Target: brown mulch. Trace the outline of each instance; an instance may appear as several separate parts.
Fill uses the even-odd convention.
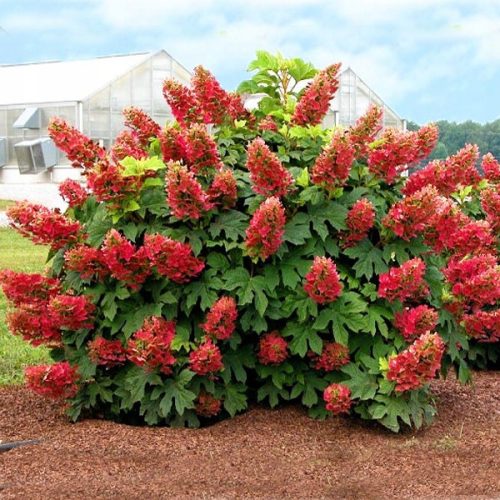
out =
[[[0,389],[0,441],[43,439],[42,443],[0,453],[0,498],[213,498],[254,497],[275,498],[405,498],[426,497],[500,498],[500,489],[498,440],[500,435],[500,372],[476,373],[474,386],[461,386],[452,379],[434,382],[434,391],[438,399],[439,414],[433,426],[420,432],[395,435],[378,427],[347,418],[336,418],[323,422],[311,420],[300,407],[293,406],[272,410],[256,407],[237,417],[199,430],[135,427],[88,419],[73,425],[67,422],[58,406],[37,397],[20,387]]]

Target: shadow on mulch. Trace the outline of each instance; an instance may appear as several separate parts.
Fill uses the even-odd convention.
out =
[[[322,422],[311,420],[299,406],[289,406],[276,410],[255,407],[235,418],[199,430],[135,427],[98,420],[87,420],[74,424],[68,423],[57,405],[38,398],[21,387],[0,389],[0,439],[4,441],[42,439],[41,444],[17,448],[0,455],[0,498],[211,498],[255,497],[266,498],[402,498],[455,496],[492,498],[500,496],[498,437],[500,433],[500,372],[476,373],[474,386],[461,386],[453,379],[434,382],[439,414],[433,426],[419,432],[396,435],[377,427],[346,418],[335,418]]]

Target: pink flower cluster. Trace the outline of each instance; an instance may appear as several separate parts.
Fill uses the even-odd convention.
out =
[[[215,141],[209,133],[204,125],[200,124],[194,124],[185,131],[185,154],[189,170],[196,175],[205,175],[210,174],[214,171],[220,170],[223,166]]]
[[[286,360],[288,356],[288,342],[282,337],[278,331],[273,331],[263,335],[260,339],[259,343],[258,358],[259,362],[264,365],[276,365],[280,364]]]
[[[204,191],[201,185],[195,177],[193,172],[188,170],[186,166],[176,162],[171,162],[167,164],[166,183],[167,202],[174,216],[180,219],[184,218],[188,218],[197,220],[210,210],[213,206],[209,199],[209,195]]]
[[[369,151],[369,144],[373,142],[383,126],[382,121],[383,112],[381,107],[371,104],[365,114],[358,119],[354,126],[351,126],[348,131],[349,140],[355,151],[356,158],[362,158],[367,156]]]
[[[438,323],[438,314],[436,310],[426,305],[421,305],[414,307],[407,307],[395,314],[395,326],[400,332],[407,342],[411,342],[422,335],[426,333],[434,330]]]
[[[276,154],[272,152],[262,139],[258,137],[251,142],[247,148],[247,157],[246,166],[249,171],[253,189],[256,193],[268,197],[274,196],[281,197],[286,195],[293,181],[291,174],[283,166]]]
[[[445,349],[445,345],[438,334],[428,332],[417,338],[407,349],[389,359],[389,369],[387,373],[387,379],[396,382],[395,391],[400,392],[419,389],[426,383],[434,378],[441,365],[442,357]]]
[[[337,132],[333,136],[331,141],[316,159],[311,171],[311,180],[314,184],[322,186],[328,191],[332,191],[337,188],[344,186],[348,179],[355,155],[355,149],[349,139],[348,135]]]
[[[346,247],[352,246],[366,238],[370,229],[374,226],[375,220],[375,209],[372,203],[366,198],[362,198],[354,203],[354,204],[347,214],[346,223],[348,230],[345,235],[342,235]]]
[[[332,383],[324,390],[323,397],[326,404],[326,410],[331,412],[335,415],[341,415],[339,414],[349,413],[351,406],[352,406],[351,393],[350,389],[345,384]]]
[[[399,267],[393,267],[386,273],[380,274],[379,279],[378,296],[384,298],[391,302],[397,300],[402,302],[411,301],[417,301],[428,294],[429,290],[424,278],[426,267],[424,262],[419,258],[415,258],[405,262]]]
[[[79,376],[76,369],[70,365],[67,361],[63,361],[50,365],[42,365],[27,367],[25,371],[26,382],[28,387],[36,393],[43,396],[53,399],[68,399],[74,397],[78,391],[78,386]]]
[[[75,128],[60,118],[53,118],[49,124],[48,129],[49,135],[59,149],[61,149],[72,163],[74,167],[83,168],[87,170],[91,169],[96,161],[106,158],[106,151]]]
[[[89,358],[94,364],[109,367],[117,366],[123,364],[127,359],[127,351],[123,346],[121,341],[117,339],[113,340],[109,340],[102,337],[97,337],[88,343],[88,352]]]
[[[306,282],[304,286],[304,289],[311,299],[320,304],[330,303],[336,300],[341,294],[343,287],[336,269],[336,265],[331,258],[315,256],[310,270],[305,277]]]
[[[303,126],[310,125],[316,125],[320,123],[328,111],[330,102],[338,88],[338,73],[340,69],[340,64],[335,64],[329,66],[323,70],[318,72],[312,81],[305,90],[302,96],[298,102],[292,118],[292,123]]]
[[[368,167],[371,173],[384,180],[387,184],[391,184],[395,181],[396,177],[406,170],[409,164],[420,161],[430,154],[437,143],[438,137],[438,128],[434,125],[428,125],[415,132],[399,132],[394,129],[388,128],[383,133],[379,144],[370,151],[368,158]]]
[[[283,240],[284,228],[286,222],[284,209],[280,201],[277,197],[270,197],[265,200],[254,213],[246,232],[245,246],[249,256],[265,260],[270,256],[277,252]]]
[[[85,203],[89,196],[88,192],[84,189],[80,183],[71,179],[67,179],[59,185],[59,192],[64,201],[66,201],[71,208],[79,208]]]
[[[237,201],[237,182],[232,170],[228,169],[223,169],[215,174],[213,181],[207,192],[210,203],[216,206],[218,205],[225,209],[233,208]]]
[[[207,339],[189,354],[189,366],[192,371],[201,376],[208,375],[212,377],[224,368],[221,352],[219,348],[211,339]]]
[[[328,372],[336,370],[349,363],[350,359],[348,346],[335,342],[325,342],[321,354],[317,355],[314,353],[310,353],[310,355],[314,369]]]
[[[142,367],[148,371],[152,371],[158,368],[161,373],[168,375],[172,373],[172,367],[176,360],[171,351],[171,344],[175,335],[175,323],[156,316],[145,320],[142,328],[135,332],[128,343],[127,350],[127,359],[138,366]]]
[[[480,180],[480,176],[475,166],[479,155],[477,146],[473,145],[467,145],[455,154],[451,156],[446,160],[436,160],[431,162],[424,168],[410,175],[402,191],[406,195],[410,195],[428,185],[434,186],[440,194],[447,196],[463,187],[470,185],[475,185]]]
[[[205,323],[202,324],[201,327],[207,335],[219,340],[226,340],[232,335],[236,328],[237,312],[237,308],[236,301],[231,297],[220,297],[212,306],[206,317]]]
[[[73,221],[61,214],[58,209],[51,210],[41,205],[23,201],[16,204],[8,208],[7,215],[11,221],[11,226],[24,236],[28,237],[35,243],[51,245],[54,250],[60,249],[68,244],[75,242],[82,237],[81,226],[78,221]]]
[[[196,400],[195,405],[195,410],[196,414],[202,417],[208,418],[213,417],[220,413],[222,404],[221,400],[206,392],[202,390],[199,394]]]
[[[155,235],[146,235],[144,239],[144,251],[151,265],[159,275],[165,276],[174,282],[180,284],[189,282],[201,273],[205,266],[204,262],[198,258],[194,257],[191,246],[187,243],[183,243],[161,235],[157,234]]]

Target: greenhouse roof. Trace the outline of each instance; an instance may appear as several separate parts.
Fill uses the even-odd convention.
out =
[[[0,65],[0,105],[29,104],[82,101],[107,86],[113,81],[152,57],[156,52],[148,52],[127,55],[109,56],[83,60],[46,62],[11,65]]]

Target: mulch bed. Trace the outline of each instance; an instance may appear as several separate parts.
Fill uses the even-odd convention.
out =
[[[336,418],[321,422],[310,420],[301,408],[293,406],[273,410],[257,407],[235,418],[200,430],[135,427],[96,420],[88,420],[73,424],[68,423],[57,405],[38,398],[21,387],[0,389],[0,441],[43,439],[40,444],[18,448],[0,454],[0,498],[214,498],[254,497],[277,498],[404,498],[426,497],[500,498],[500,488],[498,439],[500,435],[500,372],[476,373],[474,386],[461,386],[453,379],[434,382],[434,391],[438,399],[439,414],[433,426],[420,432],[395,435],[378,427],[347,418]]]

